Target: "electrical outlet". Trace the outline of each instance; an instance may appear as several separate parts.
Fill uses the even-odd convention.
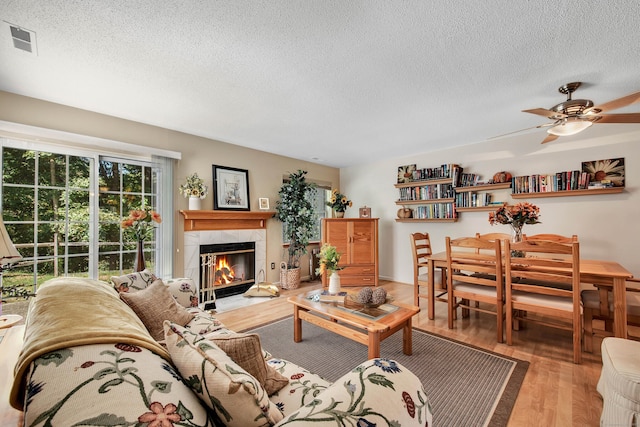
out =
[[[271,265],[271,269],[274,270],[275,268],[275,262],[272,262]]]

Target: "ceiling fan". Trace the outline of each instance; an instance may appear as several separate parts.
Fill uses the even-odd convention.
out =
[[[640,123],[640,113],[616,114],[603,114],[608,111],[618,109],[640,101],[640,91],[596,106],[590,99],[572,99],[572,93],[581,86],[582,82],[572,82],[562,86],[557,90],[563,94],[567,95],[567,100],[548,109],[540,108],[525,110],[523,112],[540,115],[552,120],[552,122],[510,133],[514,133],[536,128],[550,127],[547,131],[548,135],[542,142],[542,144],[556,140],[560,136],[574,135],[588,128],[594,123]]]

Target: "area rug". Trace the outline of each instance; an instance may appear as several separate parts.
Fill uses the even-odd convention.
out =
[[[529,363],[500,355],[414,328],[413,333],[413,355],[407,356],[402,353],[402,332],[398,332],[381,343],[381,357],[396,360],[414,373],[422,382],[431,401],[434,414],[433,424],[437,426],[506,426]],[[293,317],[288,318],[250,330],[259,334],[263,348],[280,358],[288,360],[308,369],[333,382],[367,358],[367,347],[363,345],[303,321],[302,331],[303,341],[299,343],[293,342]]]

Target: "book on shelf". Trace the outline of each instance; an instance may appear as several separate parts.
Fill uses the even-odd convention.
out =
[[[512,194],[527,193],[540,193],[558,191],[567,191],[585,189],[589,188],[589,174],[578,170],[563,171],[552,174],[536,174],[512,177]]]

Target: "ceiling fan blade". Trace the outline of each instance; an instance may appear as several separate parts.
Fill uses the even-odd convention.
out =
[[[627,106],[640,101],[640,91],[626,96],[616,99],[600,105],[597,105],[584,111],[587,113],[590,111],[595,111],[596,113],[603,112],[620,108]]]
[[[600,115],[598,119],[594,123],[640,123],[640,113],[630,113],[628,114],[608,114]]]
[[[557,138],[558,140],[558,136],[552,134],[548,134],[546,138],[540,143],[543,144],[556,140]]]
[[[525,112],[543,116],[548,118],[557,119],[566,117],[566,115],[564,114],[549,110],[542,108],[534,108],[536,109],[524,110],[521,111]]]
[[[551,122],[553,123],[548,123],[528,128],[522,129],[515,131],[488,138],[487,137],[488,140],[500,138],[506,136],[517,133],[522,132],[533,129],[546,127],[553,126],[559,124],[556,122]]]

